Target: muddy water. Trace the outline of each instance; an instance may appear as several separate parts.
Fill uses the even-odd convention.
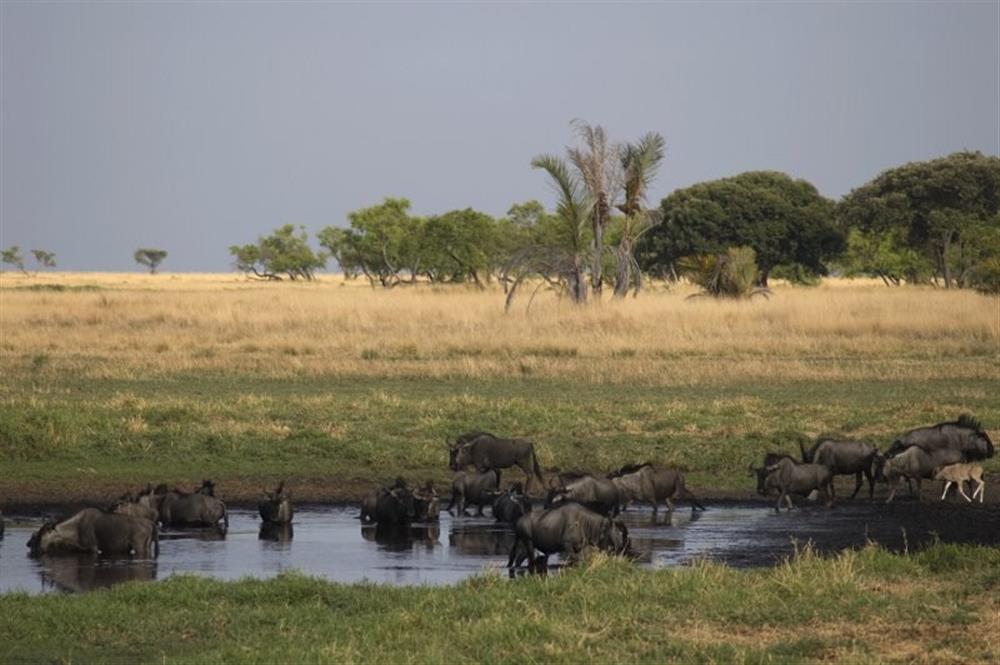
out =
[[[504,567],[513,538],[510,528],[496,523],[489,517],[453,518],[443,513],[441,523],[393,530],[360,525],[354,508],[300,507],[291,528],[262,531],[255,512],[233,509],[229,531],[223,534],[215,530],[165,531],[161,537],[159,558],[155,561],[103,560],[71,556],[28,558],[26,542],[37,523],[18,521],[8,524],[5,537],[0,542],[0,592],[20,590],[30,593],[84,591],[132,580],[155,580],[179,573],[195,573],[218,578],[267,577],[292,569],[342,582],[368,581],[400,585],[453,583],[489,567]],[[887,506],[863,502],[840,505],[831,510],[812,506],[778,514],[765,505],[711,504],[706,512],[678,511],[669,524],[662,513],[655,524],[649,511],[632,509],[624,515],[641,566],[679,566],[696,557],[708,557],[737,566],[771,565],[794,551],[795,543],[811,542],[824,553],[863,545],[868,538],[893,549],[916,549],[934,540],[1000,545],[1000,511],[995,507],[902,503]]]

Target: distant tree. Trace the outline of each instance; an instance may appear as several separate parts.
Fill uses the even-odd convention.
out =
[[[755,295],[761,295],[767,298],[770,293],[768,289],[754,286],[758,280],[758,270],[755,260],[755,251],[749,247],[728,248],[725,252],[715,255],[704,255],[684,257],[678,263],[679,271],[703,289],[702,295],[720,298],[749,298]]]
[[[425,272],[432,281],[445,281],[456,282],[470,280],[482,288],[485,281],[489,280],[491,270],[497,263],[497,255],[503,250],[497,241],[497,225],[494,219],[484,213],[469,208],[428,217],[423,227],[422,250],[424,256]]]
[[[150,274],[156,274],[158,267],[168,255],[167,251],[159,249],[147,248],[140,248],[135,251],[134,256],[134,260],[141,265],[148,266]]]
[[[234,258],[235,267],[247,274],[262,279],[277,281],[286,278],[293,280],[312,280],[316,270],[325,267],[326,255],[314,252],[310,246],[304,227],[298,226],[298,232],[293,224],[286,224],[274,231],[271,235],[259,237],[257,243],[240,246],[236,245],[230,247],[230,253]]]
[[[883,172],[870,182],[852,191],[837,208],[842,224],[874,237],[892,237],[900,244],[923,255],[932,262],[945,287],[970,285],[980,262],[996,257],[990,241],[1000,227],[1000,158],[976,152],[960,152],[924,162],[913,162]]]
[[[28,273],[25,267],[24,259],[20,247],[15,245],[3,250],[0,254],[0,258],[5,263],[11,264],[27,276]]]
[[[851,229],[847,237],[847,248],[840,260],[843,274],[848,277],[865,276],[879,277],[886,285],[898,286],[905,282],[910,283],[921,283],[929,281],[935,270],[934,263],[920,253],[908,246],[897,230],[873,231],[863,231],[859,229]]]
[[[663,219],[659,211],[649,211],[644,209],[645,196],[665,154],[665,142],[661,135],[651,132],[642,137],[637,143],[624,145],[620,153],[621,168],[623,175],[624,201],[616,207],[623,213],[618,231],[618,241],[615,251],[617,269],[615,281],[614,296],[624,298],[631,286],[637,295],[642,285],[641,269],[635,257],[636,242]]]
[[[749,246],[755,251],[762,286],[766,286],[770,271],[777,265],[798,264],[816,274],[827,274],[826,261],[840,254],[844,246],[844,235],[834,223],[834,203],[819,194],[813,184],[776,172],[748,172],[733,177],[701,183],[674,192],[661,202],[662,223],[647,234],[640,251],[644,268],[664,273],[670,272],[678,259],[686,256],[720,254],[734,246]]]
[[[46,250],[32,249],[31,252],[37,264],[38,268],[52,268],[56,266],[55,258],[55,254]]]

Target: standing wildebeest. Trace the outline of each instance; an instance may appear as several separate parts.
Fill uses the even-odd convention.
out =
[[[539,466],[532,442],[525,439],[502,439],[488,433],[475,432],[461,435],[449,449],[449,464],[452,471],[460,471],[469,466],[474,466],[481,472],[495,469],[498,473],[502,469],[517,466],[526,474],[526,490],[530,487],[532,477],[538,480],[539,486],[543,483]]]
[[[971,416],[963,414],[956,421],[942,423],[932,426],[910,430],[897,439],[888,450],[886,456],[891,457],[912,446],[917,446],[928,452],[939,450],[952,450],[960,453],[963,461],[974,461],[993,457],[995,453],[994,445],[977,420]]]
[[[604,515],[616,516],[622,503],[622,496],[617,485],[612,480],[589,475],[577,479],[565,485],[554,487],[550,489],[546,504],[548,508],[556,503],[575,502]]]
[[[113,503],[107,512],[109,512],[147,519],[155,523],[159,520],[159,513],[155,506],[157,504],[150,495],[141,495],[136,499],[129,493],[121,496]]]
[[[499,484],[499,473],[495,468],[484,472],[464,471],[457,472],[452,483],[451,499],[447,509],[449,513],[457,515],[466,515],[466,507],[470,505],[477,505],[477,516],[482,516],[484,506],[491,504],[496,497]],[[453,511],[457,503],[457,513]]]
[[[674,510],[673,501],[684,497],[692,502],[692,510],[699,509],[704,510],[704,507],[686,487],[684,475],[681,471],[673,469],[657,468],[648,463],[636,465],[628,465],[608,474],[608,477],[618,490],[620,503],[623,507],[634,500],[653,504],[653,517],[655,521],[659,502],[665,502],[670,514]]]
[[[497,497],[493,504],[492,509],[494,518],[498,521],[513,524],[517,519],[531,511],[531,501],[523,492],[523,486],[519,483],[515,483],[504,492]]]
[[[152,558],[158,554],[158,530],[154,523],[145,519],[105,512],[95,508],[89,508],[57,523],[47,522],[31,536],[27,544],[33,557],[54,552],[81,552],[96,555],[133,555],[144,558]]]
[[[840,440],[824,437],[819,439],[808,452],[800,439],[799,443],[803,462],[821,464],[830,468],[834,475],[856,475],[856,486],[850,498],[854,498],[863,485],[862,474],[868,481],[871,499],[874,493],[874,475],[873,468],[875,457],[878,452],[877,448],[869,443],[851,440]],[[832,484],[831,491],[835,492]]]
[[[768,474],[765,480],[765,491],[775,486],[779,491],[779,497],[775,507],[776,512],[780,512],[780,507],[782,500],[786,500],[789,511],[793,506],[790,495],[795,494],[807,496],[814,491],[819,491],[824,498],[828,508],[833,504],[832,482],[833,474],[829,467],[819,464],[799,463],[790,458],[784,458],[774,465],[767,468]]]
[[[534,551],[538,550],[543,553],[540,564],[543,571],[549,555],[560,552],[569,562],[575,560],[586,546],[591,546],[615,554],[625,554],[629,549],[628,531],[622,522],[606,517],[575,503],[565,503],[543,511],[536,511],[519,518],[515,524],[516,539],[511,549],[508,561],[508,568],[517,567],[527,558],[535,568]]]
[[[776,489],[777,485],[768,486],[766,482],[769,468],[777,464],[783,459],[788,459],[795,461],[792,456],[782,453],[772,453],[765,454],[762,466],[754,467],[751,463],[748,468],[751,476],[755,476],[757,480],[757,493],[762,496],[766,497],[769,493],[770,489]]]
[[[205,481],[200,489],[192,494],[176,489],[170,490],[164,485],[158,486],[155,491],[161,522],[166,526],[184,527],[189,526],[216,526],[221,519],[227,528],[229,524],[226,505],[212,494],[213,488],[211,481]]]
[[[876,458],[876,473],[880,480],[886,480],[890,486],[890,493],[885,503],[892,502],[896,492],[899,479],[915,480],[917,485],[917,498],[921,500],[922,480],[932,478],[938,468],[963,461],[963,454],[959,451],[947,448],[934,450],[930,452],[919,446],[914,445],[909,447],[893,457],[887,457],[879,454]]]
[[[286,524],[291,524],[293,517],[293,507],[291,499],[291,493],[285,490],[284,485],[283,480],[272,493],[264,489],[267,500],[259,504],[258,509],[263,523]]]
[[[364,523],[377,523],[383,525],[407,525],[414,520],[416,513],[415,501],[413,493],[402,478],[397,478],[392,486],[380,488],[367,496],[362,503],[360,518]]]

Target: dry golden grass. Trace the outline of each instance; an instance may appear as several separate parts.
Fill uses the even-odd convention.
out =
[[[947,367],[948,378],[996,378],[1000,348],[1000,299],[975,294],[916,287],[891,289],[869,280],[829,280],[814,289],[778,285],[771,301],[723,302],[707,299],[686,300],[693,288],[655,286],[637,298],[579,308],[541,291],[528,310],[525,296],[505,315],[501,291],[424,286],[372,290],[362,281],[344,283],[338,276],[325,276],[314,283],[261,283],[235,275],[50,273],[27,277],[7,272],[0,276],[0,369],[29,370],[33,364],[92,376],[125,378],[183,372],[251,372],[263,376],[320,375],[504,377],[521,375],[571,377],[592,382],[695,383],[728,378],[769,379],[934,379]],[[65,291],[24,288],[61,284]]]

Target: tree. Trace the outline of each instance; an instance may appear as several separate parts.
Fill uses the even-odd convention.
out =
[[[770,292],[765,288],[753,288],[758,279],[758,270],[755,260],[755,251],[749,247],[728,248],[724,253],[716,255],[704,255],[685,257],[679,261],[679,268],[682,273],[703,289],[702,293],[697,295],[705,295],[720,298],[750,298],[755,295],[763,295],[766,299]]]
[[[848,277],[867,275],[880,278],[886,285],[898,286],[904,282],[913,283],[927,282],[934,273],[934,264],[918,252],[907,246],[897,230],[877,231],[863,231],[859,229],[851,229],[848,234],[845,252],[842,261],[844,275]]]
[[[641,270],[635,257],[635,246],[641,236],[658,224],[662,218],[658,211],[646,211],[643,206],[648,189],[665,154],[665,141],[661,135],[651,132],[642,137],[638,143],[624,145],[620,157],[624,188],[624,201],[617,206],[624,216],[621,221],[618,243],[615,250],[617,266],[614,295],[623,299],[634,282],[634,293],[638,294],[642,284]]]
[[[55,254],[46,250],[32,249],[31,252],[37,264],[38,268],[52,268],[56,266],[55,258]]]
[[[300,225],[297,232],[295,225],[287,224],[275,230],[271,235],[259,237],[257,243],[240,246],[236,245],[230,247],[230,252],[234,259],[235,267],[247,274],[262,279],[277,281],[286,278],[294,281],[299,279],[312,280],[316,270],[325,267],[326,255],[314,252],[308,242],[308,237],[304,228]]]
[[[5,263],[11,264],[27,276],[28,273],[25,267],[24,259],[19,246],[15,245],[3,250],[0,254],[0,258]]]
[[[852,191],[840,205],[838,212],[843,224],[867,234],[894,235],[907,247],[929,258],[946,288],[969,285],[978,263],[992,257],[983,253],[983,240],[1000,227],[1000,158],[976,152],[959,152],[930,161],[909,163],[883,172],[870,182]]]
[[[158,267],[168,255],[167,251],[159,249],[147,248],[140,248],[135,251],[134,256],[134,260],[141,265],[148,266],[150,274],[156,274]]]
[[[674,192],[661,202],[662,223],[646,235],[640,251],[645,268],[665,273],[672,271],[676,261],[685,256],[723,253],[731,246],[747,246],[754,249],[760,272],[760,284],[766,286],[770,271],[777,265],[798,264],[817,274],[827,274],[825,261],[840,254],[844,246],[844,235],[834,224],[834,204],[819,194],[814,186],[804,180],[797,180],[779,172],[748,172],[733,177],[701,183]]]
[[[483,287],[483,281],[488,280],[500,249],[496,241],[497,223],[488,215],[469,208],[430,217],[426,220],[423,230],[422,251],[424,255],[425,271],[432,281],[447,281],[456,282],[470,279],[478,286]]]

